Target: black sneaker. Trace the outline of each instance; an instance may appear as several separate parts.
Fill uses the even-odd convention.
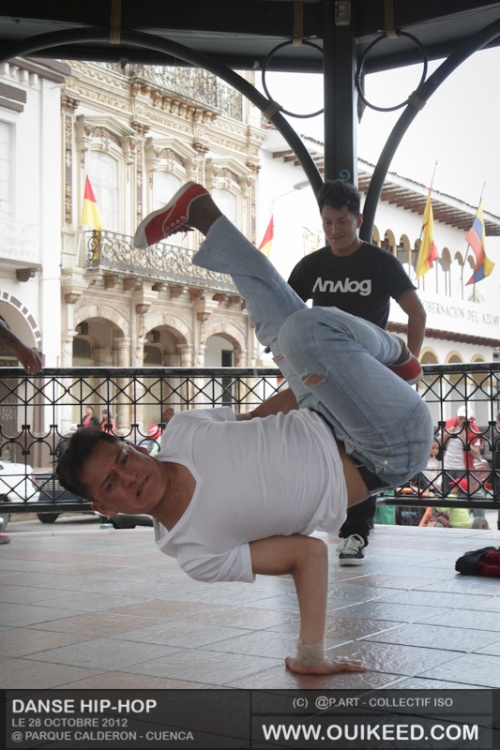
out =
[[[337,548],[337,552],[339,559],[339,564],[342,566],[349,566],[362,565],[364,562],[364,553],[363,549],[365,545],[364,539],[359,534],[352,534],[349,537],[342,539]]]

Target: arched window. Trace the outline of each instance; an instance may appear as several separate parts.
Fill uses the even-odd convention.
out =
[[[444,294],[447,296],[451,296],[451,257],[449,249],[445,247],[442,252],[441,257],[438,261],[438,264],[441,268],[442,272],[442,276],[444,280]]]
[[[212,193],[215,202],[222,212],[231,222],[237,226],[240,225],[237,214],[237,197],[230,191],[223,189],[214,189]]]
[[[170,201],[173,195],[177,192],[181,185],[181,180],[170,172],[160,171],[155,174],[154,181],[153,210],[157,210]]]
[[[172,196],[177,192],[181,185],[181,180],[176,176],[169,172],[164,171],[160,171],[154,174],[153,201],[153,210],[157,210],[162,207],[171,200]],[[178,234],[173,234],[164,241],[168,244],[180,245],[182,241],[182,235]],[[151,364],[155,364],[153,361]]]
[[[105,230],[114,232],[118,232],[120,227],[119,222],[118,169],[118,163],[114,158],[107,154],[92,150],[90,158],[90,179]]]

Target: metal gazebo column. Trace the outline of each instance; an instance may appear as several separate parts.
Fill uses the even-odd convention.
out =
[[[323,68],[324,78],[324,127],[325,179],[343,179],[357,185],[357,161],[356,144],[357,122],[357,96],[355,85],[356,62],[354,29],[351,14],[351,3],[347,0],[324,0],[324,27],[323,34],[324,56]]]

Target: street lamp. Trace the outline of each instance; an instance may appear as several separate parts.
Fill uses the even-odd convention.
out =
[[[273,198],[270,205],[271,210],[275,201],[279,199],[296,191],[301,190],[311,185],[308,180],[303,180],[293,185],[292,189],[289,190]]]

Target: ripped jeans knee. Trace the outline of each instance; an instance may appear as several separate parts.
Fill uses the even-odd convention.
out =
[[[310,388],[308,387],[313,387],[320,384],[325,381],[325,376],[321,375],[312,374],[310,375],[304,375],[300,377],[301,381],[305,387]]]

